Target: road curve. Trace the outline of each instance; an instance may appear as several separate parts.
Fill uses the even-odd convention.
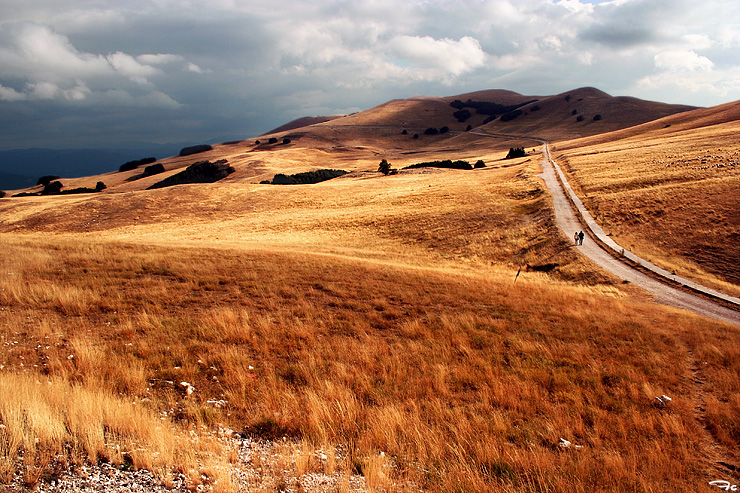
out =
[[[581,253],[588,257],[598,265],[621,278],[641,287],[651,293],[657,302],[692,311],[700,315],[740,325],[740,312],[732,310],[706,299],[668,285],[641,272],[614,257],[606,251],[588,235],[582,246],[575,247]],[[540,176],[552,194],[556,222],[566,237],[572,240],[574,232],[584,230],[557,177],[556,172],[550,157],[548,145],[545,141],[540,141],[543,145],[543,172]]]

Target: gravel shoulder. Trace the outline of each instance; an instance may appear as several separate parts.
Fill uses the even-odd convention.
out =
[[[551,192],[557,224],[567,238],[572,238],[573,232],[584,230],[588,237],[582,246],[572,246],[598,265],[621,278],[634,284],[646,290],[652,294],[657,302],[683,309],[689,310],[700,315],[740,325],[740,312],[725,307],[706,299],[673,287],[641,272],[616,258],[609,253],[596,242],[590,229],[583,226],[557,177],[556,171],[550,158],[548,146],[545,142],[542,162],[543,172],[540,176]]]

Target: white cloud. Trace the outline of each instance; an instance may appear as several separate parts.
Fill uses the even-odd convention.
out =
[[[169,54],[163,54],[143,54],[136,57],[136,60],[143,64],[150,65],[161,65],[180,62],[184,61],[184,59],[181,55]]]
[[[429,36],[404,36],[395,37],[389,44],[389,48],[398,56],[406,59],[416,66],[423,69],[440,69],[447,74],[457,76],[475,69],[483,65],[486,59],[486,55],[477,39],[467,36],[463,37],[458,41],[449,38],[435,39]]]
[[[102,55],[78,50],[67,37],[56,32],[49,26],[26,22],[0,25],[0,64],[3,68],[1,77],[23,82],[23,87],[18,89],[0,85],[0,100],[9,102],[26,100],[100,103],[110,96],[109,102],[128,104],[135,100],[144,100],[148,103],[172,108],[179,105],[173,98],[153,88],[152,78],[165,73],[158,66],[184,62],[183,56],[170,54],[143,54],[136,57],[122,51]],[[150,87],[143,95],[131,96],[130,90],[138,86]],[[128,98],[119,98],[121,93],[128,94]]]
[[[12,88],[6,87],[0,84],[0,101],[6,101],[10,102],[17,101],[21,101],[27,99],[27,95],[19,92]]]
[[[149,77],[159,74],[159,70],[149,65],[141,64],[133,56],[120,52],[107,55],[106,59],[116,72],[140,84],[147,84]]]
[[[656,69],[674,72],[685,72],[708,71],[712,69],[713,65],[712,61],[705,57],[699,55],[693,51],[683,51],[673,50],[659,53],[654,56]]]

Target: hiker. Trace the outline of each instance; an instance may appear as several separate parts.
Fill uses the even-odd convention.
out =
[[[579,242],[579,234],[580,233],[576,232],[574,234],[574,241],[576,246],[578,246]]]
[[[583,231],[581,231],[578,233],[579,243],[581,245],[583,244],[583,240],[585,235],[584,235]]]

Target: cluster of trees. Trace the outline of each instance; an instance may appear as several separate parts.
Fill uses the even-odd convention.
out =
[[[267,180],[260,182],[263,184],[277,184],[281,185],[304,184],[312,184],[325,181],[347,174],[348,172],[344,170],[334,169],[318,169],[320,170],[299,173],[290,175],[280,174],[276,174],[271,182]]]
[[[432,127],[427,128],[424,132],[425,135],[431,135],[444,134],[450,131],[449,127],[445,126],[444,126],[439,129]]]
[[[178,156],[187,156],[212,150],[212,146],[207,144],[202,144],[200,145],[196,145],[183,148],[180,152]]]
[[[13,195],[13,197],[39,196],[54,195],[65,195],[87,193],[96,193],[108,188],[102,181],[98,181],[95,188],[81,187],[62,191],[63,185],[60,181],[50,181],[44,184],[44,188],[39,192],[23,192]]]
[[[268,140],[268,144],[276,144],[278,143],[278,139],[276,137],[272,137]],[[283,144],[286,145],[290,143],[291,143],[291,139],[286,137],[282,141]],[[260,145],[261,144],[261,140],[256,140],[254,144],[256,145]]]
[[[216,182],[234,172],[235,169],[227,164],[227,160],[223,159],[214,162],[206,161],[199,161],[189,166],[184,170],[150,186],[146,189],[156,189],[180,184],[197,183],[211,183]]]
[[[482,168],[486,166],[483,160],[479,160],[472,166],[469,161],[461,160],[454,161],[450,160],[443,160],[441,161],[434,161],[418,163],[402,168],[405,169],[412,169],[429,167],[451,169],[470,170],[476,168]]]
[[[139,166],[146,165],[153,163],[157,161],[157,157],[147,157],[137,160],[129,161],[123,164],[119,168],[119,172],[123,172],[132,170],[138,168]]]
[[[527,153],[523,147],[519,147],[517,148],[510,148],[510,149],[505,159],[511,159],[515,158],[526,157]]]
[[[519,108],[536,100],[527,101],[523,103],[511,105],[505,105],[493,102],[483,101],[474,101],[470,99],[464,102],[460,100],[455,100],[449,105],[458,110],[453,115],[460,123],[465,121],[473,114],[465,108],[475,109],[477,114],[488,115],[490,118],[486,121],[491,121],[500,115],[504,115],[510,113]],[[520,113],[513,117],[519,116]]]

